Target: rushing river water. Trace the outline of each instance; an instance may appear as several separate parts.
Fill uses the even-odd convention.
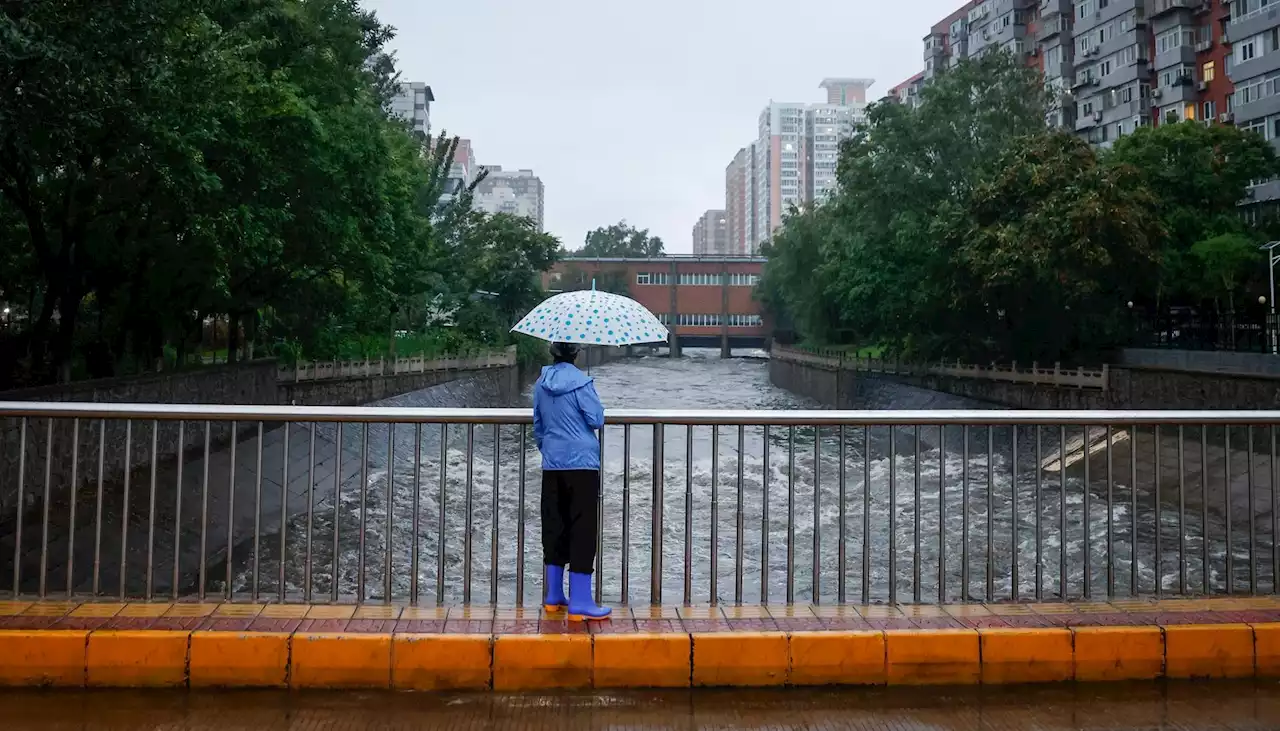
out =
[[[770,429],[767,471],[763,428],[744,427],[740,457],[738,427],[720,427],[715,443],[710,426],[688,427],[665,426],[662,495],[662,600],[709,602],[715,554],[714,593],[722,601],[762,601],[765,581],[769,603],[813,599],[815,573],[823,602],[843,594],[852,601],[912,600],[1007,598],[1011,596],[1016,565],[1018,596],[1034,597],[1038,578],[1045,597],[1058,596],[1064,575],[1067,596],[1083,596],[1087,562],[1091,591],[1104,596],[1110,581],[1125,595],[1133,579],[1142,594],[1155,590],[1155,503],[1127,488],[1126,469],[1118,468],[1108,511],[1107,486],[1094,480],[1087,513],[1082,479],[1040,472],[1033,429],[996,428],[926,427],[822,429],[817,450],[813,428]],[[492,426],[450,426],[445,452],[442,512],[440,427],[399,426],[395,431],[394,470],[388,471],[388,426],[344,428],[342,454],[352,470],[337,503],[338,593],[373,598],[404,598],[416,590],[423,601],[514,604],[521,570],[525,605],[536,605],[541,583],[538,455],[529,434],[521,455],[519,426],[501,427],[496,461]],[[765,361],[746,358],[724,360],[696,350],[684,359],[644,358],[611,363],[592,370],[605,408],[813,409],[821,406],[770,385]],[[650,600],[654,489],[652,427],[632,426],[629,441],[619,425],[605,428],[601,578],[605,601]],[[296,515],[288,524],[285,572],[290,593],[303,591],[309,564],[312,590],[322,597],[334,591],[334,502],[331,495],[317,496],[311,516]],[[1203,580],[1201,513],[1165,500],[1159,513],[1165,554],[1159,564],[1166,589],[1184,579],[1172,554],[1180,546],[1186,551],[1185,582],[1197,588]],[[893,384],[863,386],[858,407],[870,409],[985,408],[965,399]],[[263,591],[274,591],[280,539],[264,536],[258,561]],[[1210,581],[1219,581],[1224,568],[1225,542],[1209,546]],[[1046,456],[1060,443],[1060,430],[1050,427],[1039,433]],[[422,394],[408,394],[385,405],[424,406]],[[238,572],[237,590],[250,587],[252,568]],[[318,427],[321,439],[337,440],[333,425]],[[367,450],[367,476],[354,467]],[[1133,562],[1133,525],[1137,524],[1137,566]],[[762,546],[767,546],[768,572],[762,572]],[[523,406],[531,404],[531,386],[524,389]],[[814,451],[820,452],[816,491]],[[1243,558],[1248,547],[1232,543]]]

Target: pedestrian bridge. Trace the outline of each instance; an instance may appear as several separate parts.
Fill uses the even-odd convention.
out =
[[[612,411],[602,435],[603,486],[596,572],[597,600],[616,607],[612,621],[586,627],[540,609],[539,470],[526,410],[38,403],[0,403],[0,577],[0,684],[534,689],[691,686],[972,684],[1201,677],[1270,677],[1280,673],[1280,544],[1277,539],[1276,412],[856,411]],[[160,448],[175,432],[204,434],[203,446],[166,461]],[[219,469],[213,454],[230,446],[234,468]]]

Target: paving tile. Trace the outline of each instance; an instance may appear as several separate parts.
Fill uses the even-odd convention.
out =
[[[303,620],[300,618],[273,618],[262,616],[250,621],[247,631],[258,632],[283,633],[290,633],[296,631]]]
[[[543,620],[535,618],[531,619],[495,619],[493,623],[493,634],[497,635],[508,634],[539,634]],[[555,620],[547,620],[548,625]]]
[[[318,605],[310,607],[305,616],[306,620],[343,620],[352,618],[356,610],[355,606],[327,605]]]
[[[149,617],[125,616],[122,614],[108,619],[102,626],[101,629],[112,630],[141,630],[152,629],[153,626],[160,617]],[[171,629],[167,627],[163,629]]]
[[[302,619],[306,617],[310,609],[310,605],[271,604],[263,607],[259,617],[267,619]]]
[[[635,620],[636,631],[650,633],[678,633],[685,632],[682,623],[677,620],[665,619],[656,619],[642,618],[637,616]]]
[[[679,620],[680,616],[677,607],[669,606],[656,606],[647,605],[632,607],[633,616],[637,620],[645,619],[648,620]]]
[[[494,617],[494,608],[482,605],[471,605],[467,606],[450,608],[448,616],[449,620],[472,621],[491,621]]]
[[[254,621],[252,617],[242,617],[238,618],[230,617],[214,617],[205,618],[197,629],[211,631],[248,631],[251,625]]]
[[[117,617],[134,618],[156,618],[167,615],[174,605],[171,603],[131,603],[126,605],[118,612]]]
[[[394,618],[372,619],[363,619],[357,618],[349,621],[345,631],[351,633],[389,633],[394,631],[398,620]]]
[[[185,617],[165,616],[153,620],[145,629],[165,631],[192,631],[201,627],[206,621],[207,617]],[[112,621],[119,621],[119,617]]]
[[[439,620],[431,619],[402,619],[397,621],[395,631],[396,633],[417,634],[441,634],[444,632],[445,622],[443,619]]]
[[[786,632],[795,631],[821,631],[825,629],[823,620],[814,616],[804,617],[790,617],[782,616],[774,618],[774,622],[779,630]]]
[[[588,625],[589,632],[594,635],[613,634],[634,634],[639,633],[636,624],[629,611],[618,612],[615,608],[615,613],[608,622],[593,622]]]
[[[746,618],[744,619],[730,619],[726,622],[733,631],[763,632],[778,631],[778,625],[776,621],[768,618]],[[825,619],[818,620],[823,624],[824,628],[829,620]]]
[[[731,605],[720,608],[726,618],[731,620],[750,619],[767,619],[771,618],[767,608],[759,605]],[[851,607],[845,606],[835,607],[824,605],[813,609],[816,615],[821,610],[838,609],[842,610],[853,611]]]
[[[445,621],[448,616],[448,607],[408,607],[403,610],[399,619],[402,621],[423,620]]]
[[[59,602],[38,602],[30,604],[22,613],[21,616],[28,617],[62,617],[74,611],[80,604],[80,602]]]
[[[206,617],[211,615],[221,606],[217,604],[207,603],[190,604],[178,603],[171,606],[164,615],[166,617]]]
[[[263,611],[263,605],[249,604],[220,604],[211,615],[220,618],[251,618],[256,617]]]
[[[109,621],[110,617],[72,617],[68,616],[60,619],[53,623],[49,628],[59,630],[94,630],[101,629]]]
[[[822,618],[823,627],[825,631],[839,632],[858,631],[868,631],[873,629],[867,620],[856,618],[832,617],[832,618]]]
[[[956,629],[966,627],[958,621],[952,618],[926,617],[919,617],[912,620],[917,627],[921,629]]]
[[[684,627],[687,632],[700,633],[723,632],[733,632],[733,626],[727,620],[719,619],[687,619],[682,622]]]
[[[33,604],[33,602],[25,601],[0,601],[0,617],[4,617],[15,616],[21,614]]]
[[[300,632],[317,633],[340,633],[346,629],[347,624],[350,620],[346,618],[307,618],[301,620],[296,631]]]
[[[590,634],[590,624],[608,624],[611,620],[596,622],[580,622],[556,619],[539,619],[538,634],[561,635],[583,635]]]
[[[720,608],[715,606],[683,606],[678,608],[680,618],[683,620],[723,620],[724,616]]]
[[[812,610],[811,606],[806,604],[792,604],[788,605],[768,605],[767,609],[771,617],[775,619],[807,619],[816,617]]]
[[[33,616],[23,615],[8,617],[0,617],[0,629],[13,630],[36,630],[49,628],[52,624],[60,619],[62,615],[56,616]]]
[[[493,620],[480,620],[456,619],[451,618],[445,622],[444,634],[492,634]]]
[[[877,618],[871,617],[864,620],[871,630],[912,630],[917,629],[916,624],[911,620],[904,617],[890,618]]]
[[[1066,626],[1067,620],[1062,614],[1056,617],[1050,616],[1030,614],[1024,615],[1007,615],[999,617],[1008,627],[1021,628],[1054,627]]]

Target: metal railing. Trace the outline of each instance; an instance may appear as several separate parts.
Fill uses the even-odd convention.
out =
[[[948,602],[1274,592],[1280,575],[1280,497],[1276,468],[1278,412],[873,411],[611,411],[603,435],[597,594],[609,602]],[[285,601],[536,604],[541,585],[538,472],[528,410],[0,403],[0,575],[9,594]],[[157,444],[198,445],[167,460]]]
[[[422,355],[401,358],[355,361],[301,361],[294,364],[282,363],[278,366],[277,377],[278,382],[295,382],[334,379],[345,379],[454,370],[472,370],[511,366],[516,364],[516,348],[512,346],[504,350],[455,355],[450,357],[429,359]]]

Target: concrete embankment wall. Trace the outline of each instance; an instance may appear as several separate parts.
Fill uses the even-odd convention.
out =
[[[861,385],[868,381],[890,381],[938,391],[989,403],[1020,409],[1173,410],[1241,410],[1280,409],[1280,376],[1178,369],[1170,367],[1114,366],[1109,367],[1106,388],[1098,389],[1026,384],[979,378],[967,378],[936,374],[896,375],[859,371],[811,362],[799,362],[774,356],[769,365],[771,382],[778,387],[809,397],[836,408],[850,408]]]

